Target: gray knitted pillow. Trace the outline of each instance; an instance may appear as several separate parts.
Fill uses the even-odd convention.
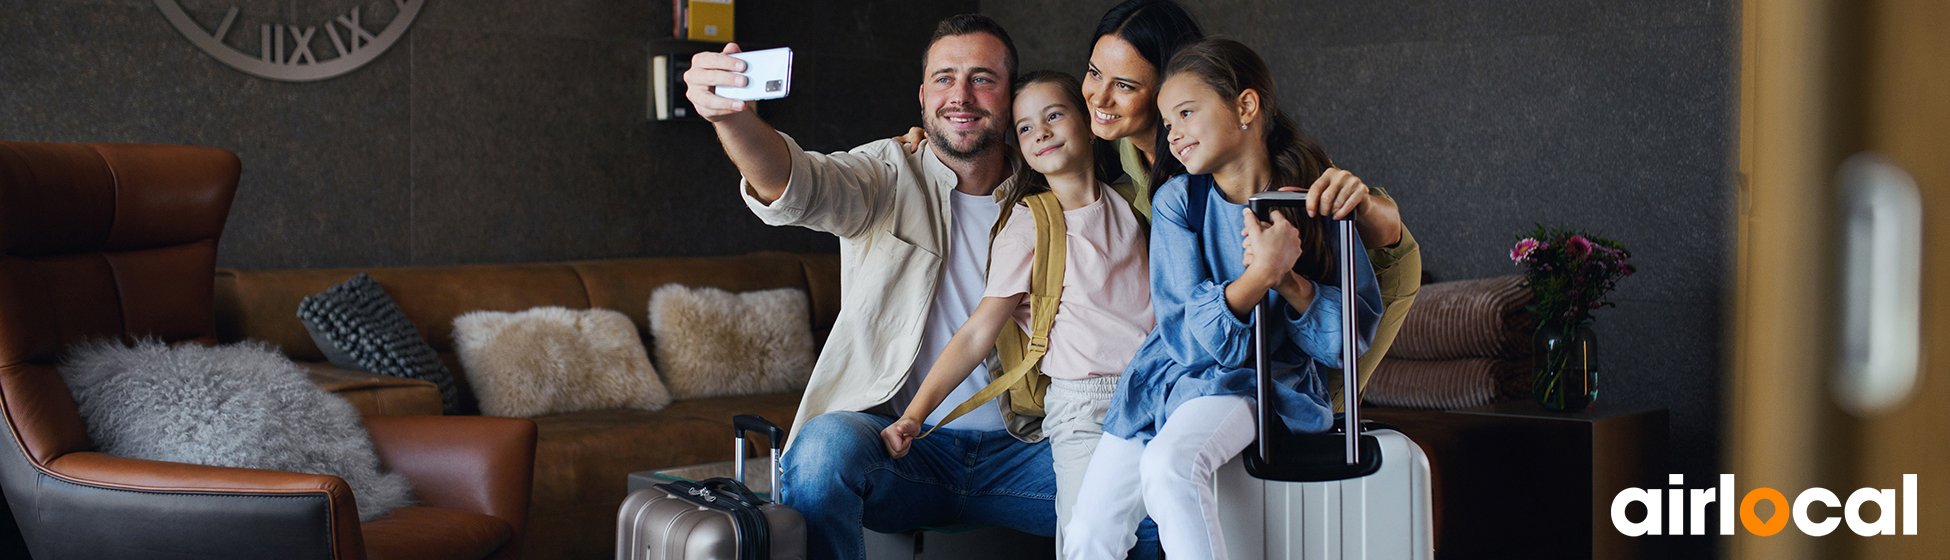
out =
[[[429,381],[439,387],[444,414],[461,414],[459,392],[452,375],[433,349],[421,338],[416,328],[377,283],[363,272],[345,282],[302,300],[297,315],[314,340],[333,365],[340,368]]]
[[[404,475],[381,472],[374,447],[353,405],[310,382],[304,370],[264,342],[249,342],[217,347],[186,343],[174,348],[150,339],[129,347],[115,340],[99,340],[75,345],[59,369],[75,400],[97,450],[114,456],[181,463],[332,475],[345,479],[355,496],[361,521],[371,521],[413,502],[411,487]]]

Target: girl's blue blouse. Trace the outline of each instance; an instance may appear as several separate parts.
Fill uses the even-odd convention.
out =
[[[1178,175],[1158,189],[1154,199],[1149,250],[1152,300],[1157,323],[1123,373],[1103,424],[1104,433],[1148,442],[1178,406],[1196,397],[1220,395],[1255,396],[1256,375],[1252,369],[1251,324],[1233,314],[1225,302],[1225,288],[1244,271],[1242,237],[1244,206],[1227,201],[1208,175]],[[1268,290],[1276,312],[1269,327],[1277,387],[1275,408],[1289,430],[1318,433],[1331,427],[1332,415],[1321,373],[1341,367],[1340,288],[1315,283],[1315,297],[1304,313],[1296,312],[1275,292]],[[1384,306],[1365,251],[1356,251],[1356,267],[1358,344],[1363,352],[1371,342]],[[1186,217],[1187,188],[1195,180],[1208,198],[1205,216]],[[1337,247],[1338,228],[1329,228],[1327,247]],[[1201,220],[1200,234],[1194,234],[1187,225],[1191,219]]]

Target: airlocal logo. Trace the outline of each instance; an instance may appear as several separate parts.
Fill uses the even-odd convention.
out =
[[[1756,488],[1746,493],[1734,508],[1735,475],[1722,473],[1718,488],[1697,489],[1671,488],[1666,491],[1666,501],[1658,489],[1627,488],[1616,495],[1612,503],[1611,518],[1615,528],[1626,536],[1661,535],[1662,526],[1669,535],[1705,535],[1705,505],[1719,502],[1719,535],[1733,535],[1735,513],[1739,515],[1739,524],[1752,534],[1768,537],[1782,531],[1791,519],[1799,531],[1812,536],[1824,536],[1834,531],[1843,521],[1859,536],[1896,535],[1898,501],[1894,489],[1861,488],[1850,494],[1845,504],[1832,491],[1817,487],[1802,491],[1790,504],[1783,493],[1772,488]],[[1903,477],[1900,518],[1904,535],[1917,535],[1917,475],[1906,473]],[[1831,513],[1820,519],[1814,519],[1809,507],[1816,503],[1843,510],[1839,518]],[[1648,512],[1643,520],[1635,522],[1628,518],[1627,511],[1631,503],[1641,503]],[[1871,503],[1877,506],[1877,519],[1863,520],[1863,505]],[[1760,502],[1772,503],[1772,514],[1763,521],[1756,508]],[[1673,474],[1669,476],[1669,485],[1682,486],[1683,475]]]

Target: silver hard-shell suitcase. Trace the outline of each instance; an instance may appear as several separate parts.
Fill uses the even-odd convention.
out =
[[[779,488],[779,460],[785,438],[784,430],[756,415],[734,416],[736,480],[719,478],[695,482],[674,482],[641,489],[630,494],[619,509],[616,560],[804,560],[807,546],[805,520],[797,511],[754,494],[743,485],[746,431],[766,432],[771,447],[771,488]]]
[[[1255,365],[1258,371],[1259,441],[1217,472],[1214,479],[1228,556],[1237,559],[1275,558],[1317,560],[1364,558],[1426,560],[1434,557],[1431,467],[1425,452],[1406,436],[1386,425],[1361,422],[1359,412],[1355,313],[1355,268],[1361,248],[1351,220],[1337,222],[1339,284],[1342,288],[1343,377],[1344,417],[1331,432],[1320,434],[1286,434],[1280,427],[1273,406],[1264,324],[1258,319],[1270,315],[1270,302],[1263,301],[1254,309]],[[1252,200],[1253,210],[1264,218],[1272,206],[1292,204],[1299,192],[1257,194]]]

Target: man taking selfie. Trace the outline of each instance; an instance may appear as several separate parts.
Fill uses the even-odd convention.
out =
[[[744,62],[730,56],[738,47],[696,55],[686,76],[687,96],[701,116],[712,122],[726,151],[743,176],[739,189],[749,208],[767,224],[801,226],[839,236],[842,256],[842,308],[804,393],[785,460],[780,500],[806,517],[812,558],[860,558],[863,554],[862,527],[888,533],[956,522],[1000,525],[1044,536],[1054,534],[1054,483],[1050,452],[1030,418],[1006,418],[993,401],[922,438],[900,459],[889,459],[879,435],[894,419],[879,412],[904,410],[940,352],[982,298],[990,231],[1000,211],[992,194],[1015,176],[1005,133],[1011,119],[1011,87],[1018,56],[1006,31],[984,15],[960,15],[940,22],[926,52],[919,97],[928,138],[913,154],[893,140],[880,140],[843,153],[811,154],[761,120],[750,103],[718,96],[713,88],[745,86]],[[966,399],[988,383],[981,367],[949,396],[950,403]],[[943,406],[926,423],[934,426],[949,409]]]

